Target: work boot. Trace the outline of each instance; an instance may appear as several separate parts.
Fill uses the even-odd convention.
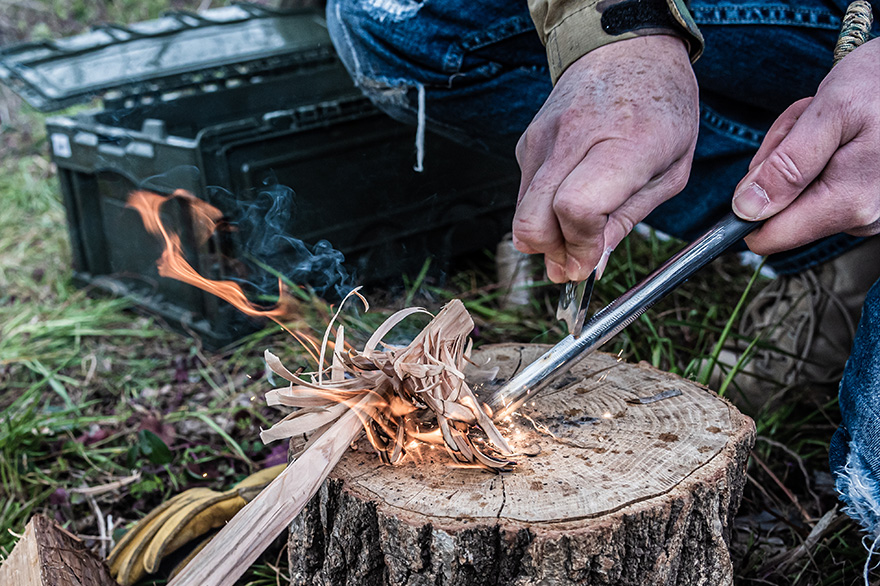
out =
[[[825,404],[836,397],[838,386],[851,346],[867,292],[880,276],[880,236],[875,236],[833,260],[798,274],[780,276],[758,293],[745,309],[740,322],[739,338],[719,356],[720,368],[716,369],[710,385],[717,389],[727,372],[735,365],[751,342],[759,339],[750,357],[746,357],[727,392],[728,397],[745,411],[753,415],[779,404],[786,395],[800,403]]]

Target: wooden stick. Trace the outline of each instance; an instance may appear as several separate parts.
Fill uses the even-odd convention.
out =
[[[370,395],[360,401],[325,432],[295,461],[291,464],[251,502],[243,508],[191,562],[170,582],[168,586],[231,586],[301,511],[318,489],[353,441],[357,439],[363,428],[361,417],[368,417],[381,397]]]

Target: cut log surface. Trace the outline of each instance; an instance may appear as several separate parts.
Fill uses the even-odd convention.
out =
[[[0,566],[0,586],[116,586],[105,563],[87,549],[83,542],[43,515],[34,515],[26,526],[22,536],[7,559]]]
[[[601,585],[732,584],[732,567],[728,549],[729,528],[742,496],[748,454],[754,441],[754,424],[727,402],[701,386],[648,366],[627,364],[608,354],[593,354],[500,426],[519,455],[514,471],[500,474],[477,468],[456,468],[442,448],[412,450],[401,465],[384,467],[364,440],[344,456],[320,490],[291,525],[289,548],[292,585],[501,585],[560,584]],[[547,350],[539,345],[504,344],[486,347],[472,357],[478,367],[469,381],[487,380],[477,392],[488,393]],[[484,373],[495,366],[500,370],[492,377]]]

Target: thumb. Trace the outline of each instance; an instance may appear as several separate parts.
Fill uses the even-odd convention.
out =
[[[762,162],[751,170],[736,188],[732,203],[733,211],[742,219],[754,221],[769,218],[787,207],[819,176],[840,145],[840,127],[837,117],[827,111],[823,113],[814,99],[792,127],[790,131]]]

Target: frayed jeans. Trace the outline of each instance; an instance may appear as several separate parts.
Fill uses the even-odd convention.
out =
[[[464,143],[512,157],[516,141],[550,93],[551,85],[544,50],[534,29],[525,0],[330,0],[327,9],[329,28],[339,54],[358,86],[381,108],[399,120],[421,124]],[[731,0],[692,0],[692,12],[706,39],[706,51],[694,67],[700,87],[700,128],[691,177],[683,192],[658,207],[645,221],[654,228],[688,241],[694,238],[731,209],[731,196],[771,123],[794,101],[812,95],[831,66],[833,48],[848,0],[785,0],[738,2]],[[832,442],[830,458],[838,488],[851,513],[875,536],[880,536],[880,305],[880,286],[875,285],[869,294],[839,394],[843,423]],[[831,259],[859,243],[859,239],[842,233],[788,252],[769,257],[768,264],[779,274],[793,274]]]

